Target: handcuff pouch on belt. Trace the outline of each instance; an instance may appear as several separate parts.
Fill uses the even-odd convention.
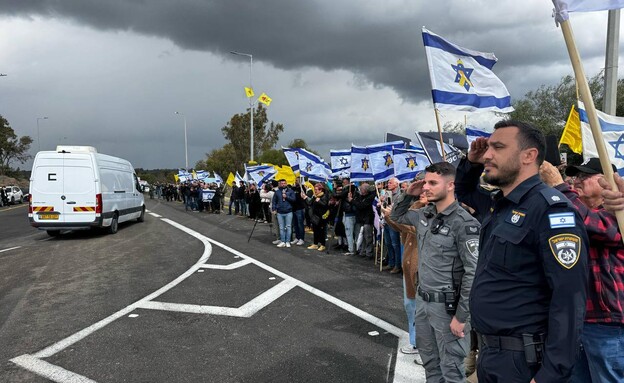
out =
[[[525,333],[522,337],[524,348],[525,359],[529,365],[536,365],[541,364],[543,360],[543,356],[545,336],[544,333],[533,334],[529,334]]]

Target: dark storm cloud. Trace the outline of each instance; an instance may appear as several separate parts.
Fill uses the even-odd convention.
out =
[[[422,25],[460,45],[479,50],[495,52],[501,61],[495,69],[512,90],[516,84],[524,93],[527,79],[505,78],[505,72],[526,65],[543,65],[555,61],[565,62],[567,58],[560,32],[556,30],[549,16],[550,4],[528,7],[512,2],[473,1],[467,2],[379,2],[379,9],[374,8],[375,2],[347,1],[304,1],[282,0],[255,1],[243,0],[205,1],[136,0],[112,1],[93,0],[37,1],[6,1],[0,5],[0,13],[20,17],[36,16],[66,19],[102,30],[122,30],[169,39],[184,49],[213,52],[228,57],[230,50],[253,53],[255,59],[285,70],[313,67],[329,70],[345,69],[376,86],[387,86],[396,90],[401,97],[411,101],[429,98],[429,82],[421,37]],[[602,53],[602,46],[585,53],[589,56]]]

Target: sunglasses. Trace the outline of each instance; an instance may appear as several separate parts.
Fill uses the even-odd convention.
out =
[[[597,174],[591,174],[580,172],[573,178],[581,182],[594,176],[599,175]]]

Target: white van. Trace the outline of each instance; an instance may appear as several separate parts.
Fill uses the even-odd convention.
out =
[[[137,177],[131,164],[126,160],[98,153],[95,148],[88,146],[57,146],[56,151],[44,151],[37,153],[33,165],[30,181],[29,216],[31,226],[44,230],[51,236],[56,236],[63,230],[75,230],[104,227],[112,234],[117,232],[119,223],[135,219],[140,222],[144,221],[145,209],[144,198]]]

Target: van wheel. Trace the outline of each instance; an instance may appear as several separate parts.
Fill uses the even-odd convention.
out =
[[[140,217],[138,219],[137,217],[137,222],[144,222],[145,218],[145,206],[143,206]]]
[[[108,231],[109,234],[113,234],[117,233],[118,229],[118,217],[116,213],[111,220],[111,225],[109,226]]]
[[[47,234],[51,237],[56,237],[60,235],[60,230],[47,230]]]

